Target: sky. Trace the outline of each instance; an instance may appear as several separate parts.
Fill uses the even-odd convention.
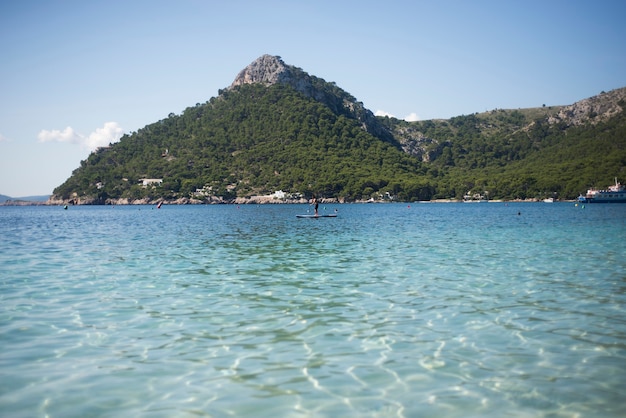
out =
[[[52,194],[95,148],[116,142],[123,136],[218,95],[218,90],[228,87],[243,68],[264,54],[279,55],[284,62],[339,86],[376,114],[411,120],[447,118],[500,108],[508,109],[570,104],[603,92],[626,86],[626,1],[532,0],[429,0],[372,1],[368,0],[263,0],[7,0],[0,3],[0,194],[16,197]]]

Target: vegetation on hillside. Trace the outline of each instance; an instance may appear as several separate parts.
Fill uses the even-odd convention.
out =
[[[220,196],[225,200],[282,190],[286,192],[356,200],[389,196],[402,201],[461,198],[470,191],[496,199],[520,199],[550,197],[573,199],[590,185],[607,186],[615,176],[624,177],[626,163],[626,117],[623,111],[607,121],[574,127],[561,123],[548,123],[548,116],[557,109],[498,110],[441,120],[406,122],[391,118],[378,118],[389,134],[383,139],[367,133],[360,122],[348,112],[338,111],[340,100],[331,106],[306,96],[286,85],[246,84],[221,92],[219,96],[161,120],[122,138],[120,142],[92,153],[54,193],[57,198],[90,197],[100,204],[109,199],[127,198],[176,199],[182,197]],[[141,179],[163,179],[160,185],[142,186]],[[405,152],[399,147],[412,141],[414,152]]]
[[[526,199],[552,197],[567,199],[573,199],[590,186],[604,187],[612,183],[615,176],[622,177],[626,172],[626,116],[623,112],[608,121],[576,127],[570,127],[563,123],[548,123],[544,116],[531,120],[521,111],[497,111],[496,115],[506,123],[497,130],[489,120],[493,115],[473,115],[453,118],[446,122],[454,127],[455,131],[443,136],[447,141],[440,154],[429,166],[429,173],[437,177],[437,197],[458,197],[470,190],[495,198],[512,199]]]
[[[265,87],[258,84],[248,84],[223,92],[219,97],[187,109],[180,115],[171,114],[167,118],[122,138],[120,142],[91,154],[64,184],[55,189],[54,194],[63,199],[71,199],[73,195],[97,197],[99,203],[111,198],[139,199],[143,197],[172,199],[192,196],[203,189],[208,193],[226,198],[268,193],[279,190],[295,193],[352,199],[369,198],[371,194],[388,192],[402,199],[429,198],[433,193],[418,159],[404,153],[391,144],[366,133],[355,119],[333,113],[329,108],[281,84]],[[139,182],[145,178],[163,178],[162,185],[144,187]]]

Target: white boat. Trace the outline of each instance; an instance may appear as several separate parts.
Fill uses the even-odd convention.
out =
[[[586,194],[579,196],[578,201],[582,203],[626,203],[626,188],[617,181],[615,177],[615,184],[610,186],[605,190],[600,190],[592,188],[587,190]]]

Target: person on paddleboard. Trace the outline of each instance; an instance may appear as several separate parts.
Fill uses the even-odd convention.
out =
[[[314,194],[313,197],[311,204],[315,205],[314,206],[314,212],[315,216],[318,216],[318,209],[319,203]]]

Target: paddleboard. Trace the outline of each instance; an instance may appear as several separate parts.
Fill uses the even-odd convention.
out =
[[[308,214],[300,214],[295,216],[298,218],[333,218],[337,217],[337,214],[324,214],[320,215]]]

